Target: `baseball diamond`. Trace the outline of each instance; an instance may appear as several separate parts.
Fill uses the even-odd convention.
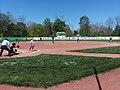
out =
[[[109,43],[111,42],[97,41],[80,41],[80,43],[78,43],[75,41],[55,41],[55,45],[54,43],[53,45],[51,41],[35,41],[35,51],[29,51],[29,45],[28,41],[20,41],[20,48],[18,48],[18,55],[10,56],[12,57],[6,56],[6,50],[0,58],[10,58],[23,57],[34,56],[42,54],[63,55],[67,55],[84,56],[90,56],[99,57],[116,58],[120,58],[120,55],[118,54],[108,54],[90,53],[83,53],[71,52],[67,52],[70,50],[78,50],[83,49],[98,48],[105,47],[116,46],[120,46],[120,42],[115,42]],[[79,90],[81,87],[81,90],[96,90],[98,89],[98,85],[97,87],[96,82],[94,76],[91,76],[84,79],[70,82],[71,83],[64,83],[60,85],[51,87],[46,90]],[[99,75],[103,90],[112,90],[118,88],[119,88],[118,78],[120,78],[120,74],[119,76],[118,74],[120,70],[119,69],[115,69],[117,70],[114,70],[104,74],[99,74]],[[13,90],[14,88],[18,88],[18,90],[20,89],[25,90],[45,90],[47,89],[39,88],[35,88],[15,87],[11,86],[1,85],[0,88],[2,90],[2,88],[7,88],[4,90]],[[109,78],[109,85],[108,87],[107,78]],[[88,84],[85,84],[89,82],[92,82]],[[114,77],[114,81],[113,79]]]

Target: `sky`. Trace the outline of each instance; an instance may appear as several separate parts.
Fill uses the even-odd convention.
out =
[[[53,22],[54,22],[57,17],[58,17],[66,21],[66,24],[71,25],[69,26],[73,29],[78,29],[79,27],[79,22],[81,17],[84,16],[88,16],[90,23],[105,23],[106,20],[110,17],[120,16],[120,0],[0,0],[0,12],[10,12],[13,16],[17,18],[18,17],[23,16],[26,18],[26,22],[34,22],[42,24],[45,19],[48,18]]]

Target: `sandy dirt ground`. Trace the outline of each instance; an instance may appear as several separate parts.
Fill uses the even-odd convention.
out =
[[[18,50],[19,55],[10,56],[12,57],[6,56],[8,52],[6,51],[5,50],[3,54],[0,58],[13,58],[18,57],[35,56],[41,54],[56,54],[69,55],[86,56],[104,57],[116,58],[120,58],[120,54],[104,54],[86,53],[68,52],[65,51],[72,50],[84,49],[93,48],[103,47],[116,46],[120,46],[120,42],[113,42],[111,43],[107,42],[89,41],[82,41],[77,43],[76,41],[56,41],[55,44],[53,44],[49,41],[36,41],[35,44],[35,50],[38,50],[36,51],[29,51],[29,46],[30,48],[29,42],[20,42],[20,48]],[[82,79],[82,80],[73,81],[68,83],[64,83],[57,86],[54,86],[47,89],[40,88],[22,87],[9,86],[5,85],[0,85],[0,90],[99,90],[98,87],[95,76],[94,75]],[[120,68],[115,70],[114,70],[107,73],[101,74],[98,75],[101,83],[102,89],[103,90],[120,90]]]

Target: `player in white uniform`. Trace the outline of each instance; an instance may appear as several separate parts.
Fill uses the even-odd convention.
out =
[[[32,48],[33,51],[35,45],[34,41],[32,40],[34,39],[31,39],[30,44],[29,52]]]

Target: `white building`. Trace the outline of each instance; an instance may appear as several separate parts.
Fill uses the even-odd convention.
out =
[[[64,32],[57,32],[56,34],[58,38],[61,37],[66,37],[66,33]]]

